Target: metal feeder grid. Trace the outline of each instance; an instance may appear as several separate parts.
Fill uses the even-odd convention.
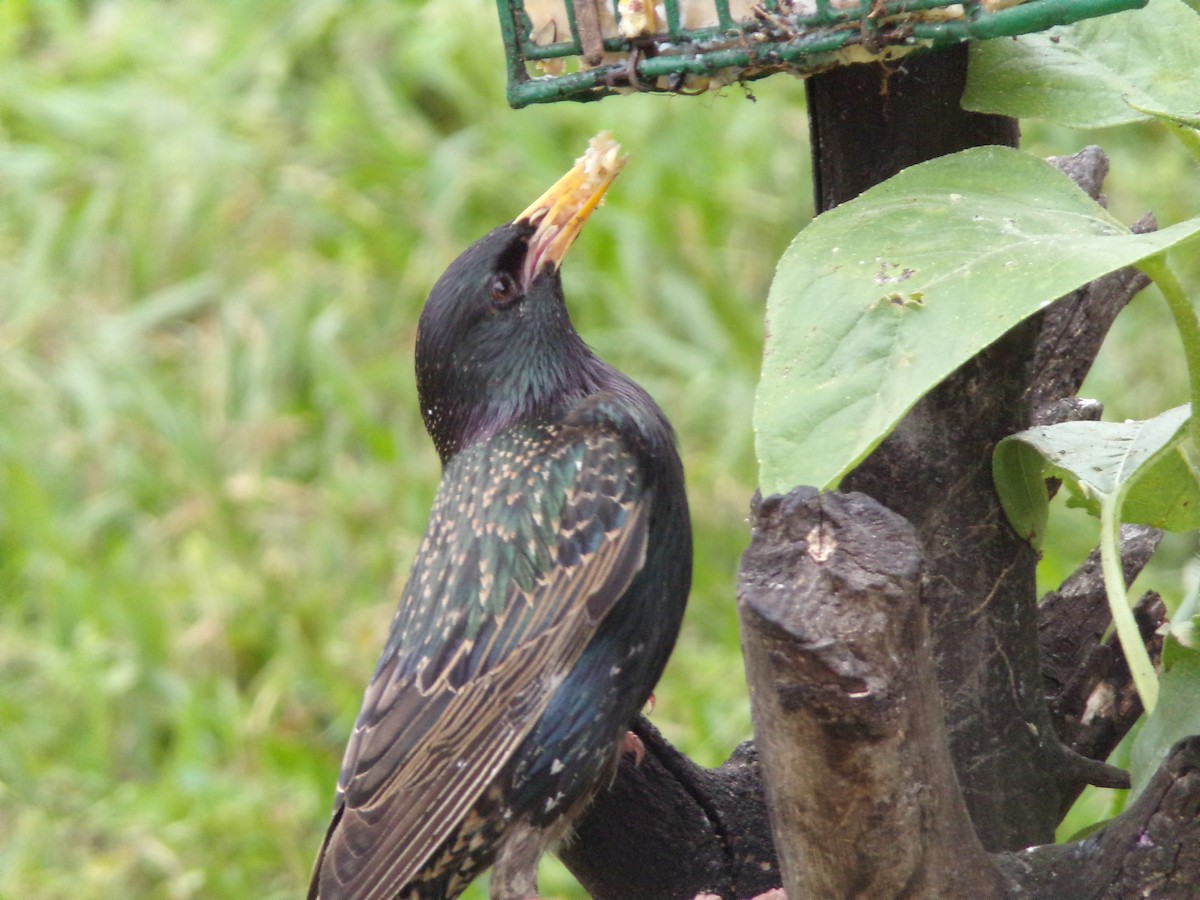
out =
[[[644,91],[692,94],[694,83],[716,78],[720,84],[749,81],[784,70],[803,77],[845,63],[849,53],[859,53],[855,60],[884,59],[914,50],[940,48],[966,41],[1012,36],[1145,6],[1148,0],[1032,0],[985,3],[980,0],[844,0],[839,9],[829,0],[811,0],[813,11],[794,13],[788,0],[763,0],[754,7],[751,21],[740,21],[731,16],[729,0],[712,0],[717,24],[709,27],[684,29],[679,0],[663,0],[666,28],[630,39],[597,32],[599,3],[607,3],[615,22],[621,20],[620,0],[563,0],[571,39],[536,44],[525,0],[496,0],[509,70],[507,98],[512,107],[563,100],[591,101],[619,92]],[[576,69],[564,74],[533,75],[529,68],[540,65]],[[595,56],[601,49],[608,58],[588,67],[584,54]]]

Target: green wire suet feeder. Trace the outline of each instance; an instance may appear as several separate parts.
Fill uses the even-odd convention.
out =
[[[1145,6],[1145,0],[700,0],[497,0],[509,68],[508,100],[513,107],[562,100],[584,101],[630,91],[697,93],[786,71],[803,77],[842,64],[893,59],[915,50],[939,48],[965,41],[1030,33],[1092,17]]]

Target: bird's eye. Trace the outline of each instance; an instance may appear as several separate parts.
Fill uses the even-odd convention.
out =
[[[494,275],[490,284],[490,294],[493,305],[499,308],[507,307],[520,298],[520,291],[514,278],[506,272],[501,272]]]

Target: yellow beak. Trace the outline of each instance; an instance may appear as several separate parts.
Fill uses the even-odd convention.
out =
[[[537,227],[530,240],[522,275],[524,284],[528,286],[542,269],[551,264],[557,268],[589,216],[602,201],[605,193],[627,161],[620,153],[620,147],[607,132],[601,132],[590,141],[587,151],[563,177],[516,218],[514,222],[526,221]]]

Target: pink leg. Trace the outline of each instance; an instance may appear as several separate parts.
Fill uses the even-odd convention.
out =
[[[639,737],[632,731],[627,731],[623,739],[621,746],[621,752],[632,754],[634,758],[634,763],[635,767],[640,765],[645,756],[645,748],[643,743]]]

